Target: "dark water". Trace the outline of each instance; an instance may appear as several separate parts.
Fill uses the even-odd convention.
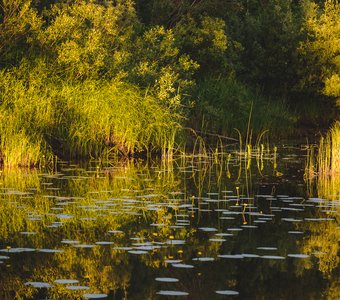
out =
[[[280,147],[277,151],[263,149],[252,153],[251,159],[232,151],[224,153],[174,159],[170,162],[121,161],[108,163],[92,162],[87,164],[62,162],[52,168],[44,170],[2,170],[0,184],[0,299],[80,299],[93,298],[114,299],[229,299],[339,299],[339,195],[328,191],[331,197],[319,198],[318,183],[304,179],[305,151],[300,147]]]

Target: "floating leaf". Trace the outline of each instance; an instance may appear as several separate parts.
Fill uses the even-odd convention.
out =
[[[171,296],[185,296],[189,295],[189,293],[181,291],[166,290],[162,290],[156,293],[156,294],[160,295]]]
[[[194,268],[194,266],[192,265],[180,263],[176,263],[178,264],[172,264],[173,267],[180,268],[189,268],[187,269],[191,268]]]
[[[105,294],[101,294],[91,293],[93,294],[87,293],[89,294],[84,294],[83,297],[89,299],[98,299],[105,298],[109,295]]]
[[[155,278],[156,281],[163,282],[169,282],[167,283],[176,282],[180,281],[176,278],[164,277],[159,277]]]
[[[72,285],[70,286],[66,286],[67,289],[72,290],[86,290],[90,288],[87,286],[82,286]]]
[[[239,292],[231,290],[216,290],[218,291],[214,291],[218,294],[223,295],[227,295],[231,296],[235,295],[239,295]]]
[[[51,284],[44,282],[26,282],[25,285],[31,286],[35,288],[51,288],[52,286]]]
[[[295,258],[309,258],[310,256],[306,254],[289,254],[286,256],[290,257]]]
[[[78,280],[72,279],[58,279],[54,281],[54,283],[61,284],[74,284],[79,282]]]

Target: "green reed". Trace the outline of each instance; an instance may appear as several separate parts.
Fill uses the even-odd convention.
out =
[[[22,166],[32,166],[53,162],[55,154],[62,157],[73,158],[107,158],[113,155],[132,155],[136,153],[148,151],[161,153],[165,156],[171,157],[176,146],[178,134],[182,129],[180,121],[183,117],[180,109],[162,101],[155,96],[152,91],[146,92],[136,86],[122,82],[118,80],[104,81],[89,80],[74,82],[66,82],[56,78],[48,78],[43,71],[23,66],[16,71],[0,71],[0,160],[7,167]]]
[[[340,199],[340,122],[336,121],[326,134],[327,135],[321,137],[318,145],[307,146],[307,157],[304,176],[311,196],[313,193],[314,182],[316,182],[317,189],[319,197],[324,197],[330,199]]]
[[[318,191],[321,196],[336,199],[340,199],[340,121],[336,121],[336,122],[330,129],[327,133],[325,137],[321,137],[319,145],[319,150],[317,158],[318,170]]]

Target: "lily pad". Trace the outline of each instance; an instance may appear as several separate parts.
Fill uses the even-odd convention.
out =
[[[58,279],[54,281],[54,283],[61,284],[74,284],[79,282],[78,280],[72,279]]]
[[[88,286],[84,286],[70,285],[71,286],[66,286],[66,289],[73,290],[86,290],[90,288]]]
[[[234,296],[239,295],[239,292],[232,290],[219,290],[215,291],[217,294],[224,295]]]
[[[26,282],[25,285],[34,287],[35,288],[51,288],[52,286],[51,284],[44,282]]]
[[[88,294],[84,294],[83,297],[87,299],[100,299],[105,298],[109,295],[105,294],[94,293],[90,294],[92,293],[86,293]]]
[[[264,259],[279,260],[283,260],[286,258],[282,256],[281,256],[266,255],[262,256],[259,256]]]
[[[289,254],[286,256],[290,257],[295,258],[309,258],[310,256],[306,254]]]
[[[180,263],[176,263],[178,264],[172,264],[173,267],[180,268],[185,268],[189,269],[190,268],[194,268],[194,266],[192,265]]]
[[[180,280],[176,278],[164,277],[158,277],[154,279],[157,280],[155,281],[164,282],[170,283],[174,282],[178,282]]]
[[[156,294],[160,295],[171,296],[185,296],[189,295],[189,293],[181,291],[166,290],[162,290],[156,293]]]

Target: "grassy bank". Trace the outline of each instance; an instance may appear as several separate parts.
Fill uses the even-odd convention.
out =
[[[73,82],[58,81],[54,78],[47,78],[36,77],[36,73],[29,77],[20,78],[17,73],[1,71],[0,76],[1,95],[0,116],[1,120],[0,131],[1,142],[0,146],[3,163],[8,166],[31,166],[52,160],[54,155],[70,158],[108,157],[115,154],[128,155],[143,151],[166,151],[174,147],[176,131],[180,129],[181,113],[162,102],[154,95],[135,86],[117,81],[91,80],[86,80],[82,82]]]
[[[48,77],[48,71],[43,71],[41,66],[29,67],[26,65],[12,70],[0,72],[0,118],[1,158],[5,166],[32,166],[52,162],[55,156],[66,158],[108,158],[113,155],[133,155],[146,152],[167,155],[178,149],[182,150],[193,144],[192,132],[204,136],[206,131],[230,135],[236,128],[245,133],[250,115],[250,126],[256,134],[269,127],[276,134],[286,129],[294,120],[282,102],[278,101],[276,105],[270,105],[258,94],[252,92],[244,86],[233,81],[227,80],[205,81],[196,86],[195,105],[191,108],[176,104],[172,104],[159,98],[153,89],[145,90],[117,79],[106,80],[90,79],[79,81],[66,81],[56,77]]]
[[[235,127],[244,136],[257,138],[265,129],[272,136],[287,135],[293,131],[299,111],[308,111],[304,128],[309,129],[313,122],[310,96],[317,100],[315,106],[318,118],[320,104],[328,101],[331,113],[322,114],[328,122],[336,115],[335,103],[339,96],[337,53],[339,49],[337,41],[338,11],[338,2],[328,0],[321,6],[309,0],[298,3],[273,0],[237,6],[223,1],[199,1],[194,3],[182,0],[178,7],[168,0],[160,7],[139,0],[119,1],[50,1],[10,0],[0,7],[0,161],[7,166],[31,166],[52,161],[56,155],[67,158],[108,157],[112,155],[134,155],[142,153],[160,153],[169,157],[176,149],[189,149],[200,134],[208,142],[217,142],[206,138],[236,135]],[[318,28],[326,28],[331,31],[320,32]],[[300,102],[300,110],[294,102]]]

